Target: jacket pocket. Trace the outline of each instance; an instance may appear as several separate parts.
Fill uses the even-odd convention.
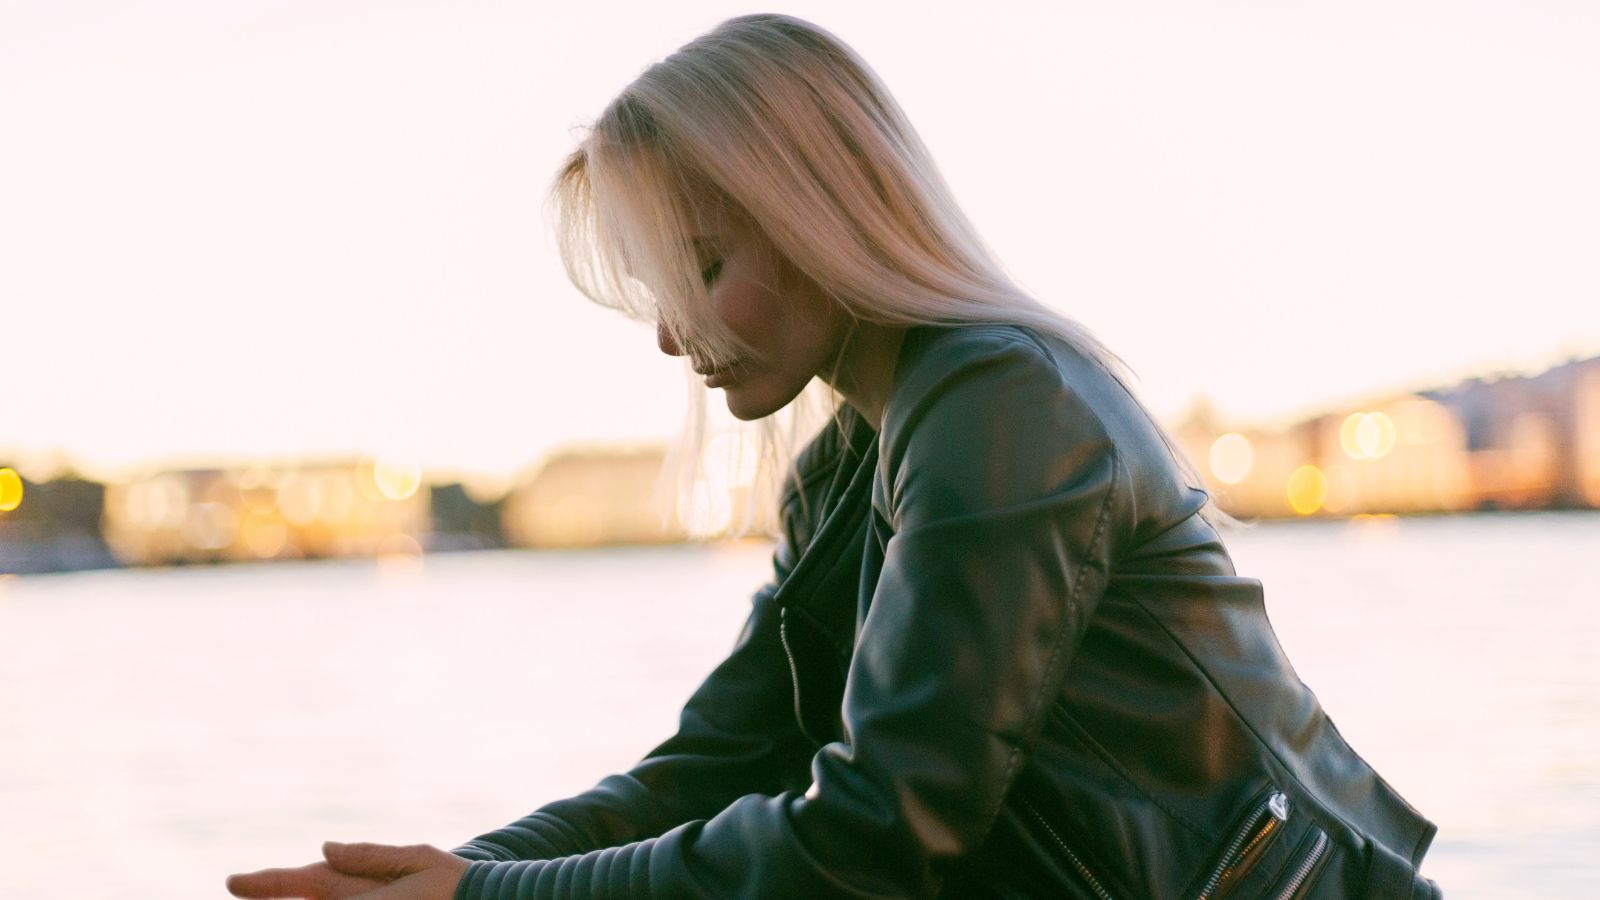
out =
[[[1283,831],[1289,817],[1290,798],[1274,786],[1270,786],[1250,804],[1241,820],[1227,833],[1228,837],[1215,857],[1199,889],[1192,895],[1194,900],[1218,900],[1229,895],[1240,882],[1257,864]]]
[[[1296,810],[1294,802],[1273,786],[1262,797],[1253,802],[1223,847],[1199,891],[1190,896],[1215,900],[1303,900],[1322,877],[1340,849],[1307,809]],[[1364,896],[1363,892],[1351,889],[1347,872],[1335,879],[1341,883],[1335,890],[1336,896]]]
[[[1282,872],[1274,889],[1265,895],[1270,900],[1293,900],[1306,896],[1325,867],[1332,848],[1332,842],[1323,830],[1313,825],[1309,827]]]

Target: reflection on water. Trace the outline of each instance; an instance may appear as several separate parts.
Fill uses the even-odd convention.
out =
[[[80,573],[0,581],[0,847],[0,896],[37,898],[218,897],[227,872],[312,861],[323,839],[457,844],[626,767],[674,729],[678,705],[735,640],[751,591],[768,571],[765,547],[738,546],[551,553],[480,553],[395,561]],[[1441,830],[1423,869],[1455,897],[1600,897],[1600,634],[1599,514],[1542,514],[1431,519],[1265,524],[1229,539],[1240,572],[1264,581],[1270,615],[1290,656],[1351,743]]]

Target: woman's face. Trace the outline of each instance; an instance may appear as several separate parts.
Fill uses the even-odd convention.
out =
[[[851,320],[843,308],[783,257],[759,229],[744,219],[720,214],[717,208],[700,205],[690,208],[698,264],[708,289],[711,314],[748,347],[744,355],[721,371],[710,372],[706,360],[693,358],[694,369],[707,376],[706,385],[724,389],[729,412],[741,420],[754,420],[776,412],[796,397],[815,375],[828,373],[844,342]],[[663,352],[677,357],[685,354],[663,327],[658,327],[658,344]]]

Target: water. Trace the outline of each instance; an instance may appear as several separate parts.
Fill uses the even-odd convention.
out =
[[[751,544],[715,547],[443,555],[408,564],[347,561],[41,576],[0,581],[0,898],[220,897],[226,873],[314,861],[322,839],[456,845],[627,767],[673,730],[679,705],[734,642],[751,592],[768,573],[768,548]],[[1423,869],[1455,897],[1600,897],[1600,564],[1600,514],[1529,514],[1378,522],[1356,527],[1334,522],[1267,524],[1228,539],[1240,571],[1265,581],[1269,612],[1290,656],[1350,742],[1441,829]]]

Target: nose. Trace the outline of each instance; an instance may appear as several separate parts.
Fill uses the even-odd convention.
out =
[[[657,333],[657,341],[659,349],[665,354],[673,356],[684,356],[684,352],[674,340],[664,322],[658,322]]]

